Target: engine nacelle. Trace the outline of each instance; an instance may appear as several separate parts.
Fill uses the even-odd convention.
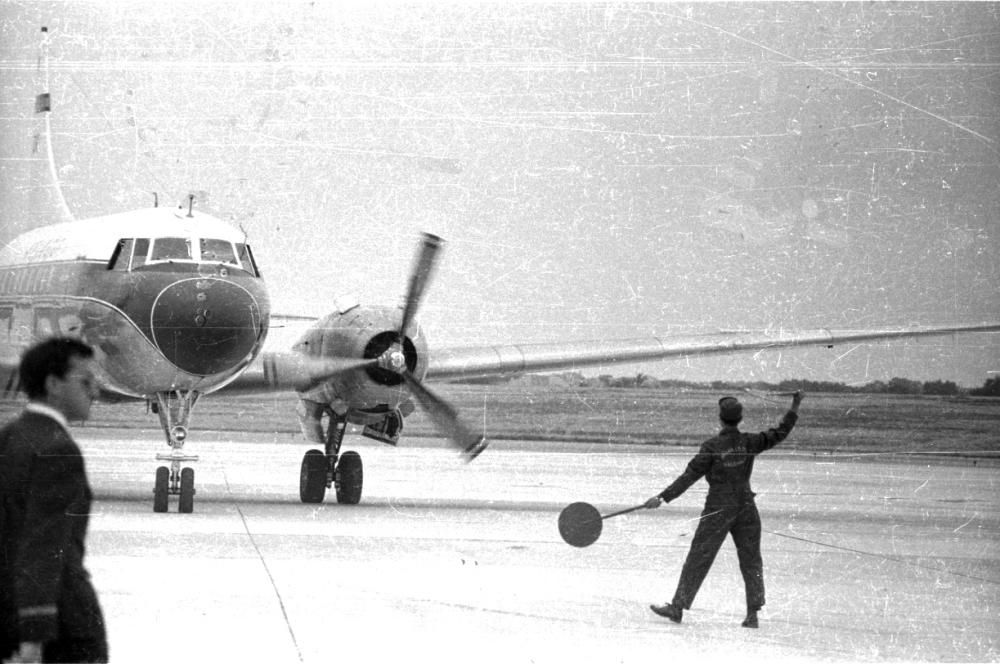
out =
[[[332,313],[317,321],[295,345],[294,350],[316,358],[376,359],[392,351],[400,352],[406,371],[419,380],[427,371],[427,342],[416,321],[411,323],[400,344],[397,332],[403,313],[401,307],[374,306],[358,306],[345,311]],[[299,393],[301,400],[323,405],[354,424],[373,425],[383,422],[388,415],[397,411],[408,416],[414,409],[410,393],[400,372],[391,368],[376,366],[341,374],[315,388]]]

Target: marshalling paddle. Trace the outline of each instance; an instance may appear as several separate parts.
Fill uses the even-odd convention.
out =
[[[560,513],[558,520],[558,526],[560,534],[566,543],[576,547],[586,547],[596,542],[602,532],[603,520],[645,508],[645,503],[615,512],[603,515],[593,506],[585,502],[575,502],[565,507]]]

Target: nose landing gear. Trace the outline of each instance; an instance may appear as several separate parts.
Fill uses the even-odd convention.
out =
[[[170,466],[159,466],[156,471],[153,493],[153,511],[159,513],[168,512],[169,496],[174,495],[178,496],[178,512],[183,513],[192,513],[195,492],[194,483],[195,474],[193,468],[181,466],[185,463],[196,461],[200,458],[196,455],[183,454],[183,446],[187,436],[187,427],[191,411],[201,393],[191,391],[186,393],[158,393],[155,408],[167,438],[167,442],[171,449],[170,453],[161,453],[156,455],[157,460],[170,462]]]

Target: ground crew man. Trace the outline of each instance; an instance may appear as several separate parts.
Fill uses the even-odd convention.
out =
[[[742,405],[735,397],[725,397],[719,400],[719,417],[723,426],[718,435],[703,443],[697,455],[690,461],[685,470],[671,485],[645,503],[646,508],[654,508],[679,496],[704,475],[709,485],[705,505],[672,601],[663,605],[651,605],[652,611],[677,623],[681,622],[684,609],[689,609],[726,536],[731,534],[736,545],[741,573],[745,583],[747,614],[742,626],[750,628],[758,628],[758,612],[765,603],[762,560],[760,551],[761,523],[750,482],[755,456],[773,447],[787,437],[797,420],[797,413],[803,394],[798,390],[793,396],[791,407],[776,427],[757,434],[741,433],[737,427],[742,419]]]

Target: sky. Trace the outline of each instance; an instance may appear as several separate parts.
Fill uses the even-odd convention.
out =
[[[155,191],[163,204],[180,203],[193,191],[197,207],[243,227],[269,284],[274,312],[321,314],[345,293],[376,304],[402,300],[420,232],[443,236],[447,246],[419,317],[433,347],[638,337],[748,329],[842,329],[1000,320],[1000,9],[996,3],[565,3],[501,2],[492,4],[268,2],[51,2],[0,0],[0,212],[26,214],[16,175],[33,102],[39,26],[49,26],[55,153],[68,205],[79,218],[149,206]],[[979,386],[1000,367],[1000,334],[596,368],[587,373],[645,374],[690,380],[828,380],[857,384],[898,376]]]

